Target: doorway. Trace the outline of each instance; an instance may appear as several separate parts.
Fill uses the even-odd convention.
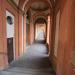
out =
[[[6,30],[7,34],[7,48],[8,60],[9,65],[15,58],[15,49],[14,45],[15,47],[14,38],[14,15],[8,11],[6,11],[6,22],[7,32]]]

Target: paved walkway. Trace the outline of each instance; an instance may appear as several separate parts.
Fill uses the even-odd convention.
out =
[[[5,70],[0,72],[0,75],[55,75],[53,71],[48,57],[49,57],[47,53],[47,49],[45,45],[43,44],[36,44],[38,43],[34,44],[27,48],[26,53],[24,53],[24,55],[20,58],[18,59],[20,60],[17,60],[11,63],[9,68]]]

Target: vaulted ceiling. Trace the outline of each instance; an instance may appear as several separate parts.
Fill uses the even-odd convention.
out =
[[[40,5],[41,4],[40,8],[41,7],[43,6],[41,5],[46,5],[44,6],[49,5],[50,5],[51,8],[52,6],[52,5],[54,1],[54,0],[20,0],[19,2],[19,6],[24,10],[25,7],[28,6],[29,6],[35,2],[37,3],[34,5],[38,5],[39,4]],[[41,1],[41,3],[40,4],[37,2],[40,2]],[[43,3],[42,4],[42,2],[43,2]],[[36,6],[34,6],[34,7],[35,7]]]
[[[20,6],[18,7],[24,11],[27,11],[31,13],[31,17],[33,14],[37,14],[35,13],[40,14],[36,12],[44,13],[44,15],[46,15],[50,14],[51,8],[52,10],[53,2],[57,1],[55,0],[11,0],[18,6]],[[42,16],[40,15],[36,17]],[[41,20],[42,20],[42,19],[41,18]]]

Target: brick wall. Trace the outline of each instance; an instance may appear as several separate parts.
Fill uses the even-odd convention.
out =
[[[7,38],[6,38],[6,35],[7,33],[6,33],[6,9],[8,11],[14,15],[14,18],[15,20],[14,21],[15,21],[14,27],[15,27],[15,30],[14,30],[15,31],[15,36],[14,39],[15,39],[15,58],[18,59],[19,56],[20,56],[21,50],[22,49],[22,46],[20,45],[20,47],[19,47],[19,42],[21,44],[22,38],[20,36],[22,33],[20,28],[21,28],[21,25],[22,25],[20,21],[21,21],[21,15],[20,15],[21,13],[18,13],[18,9],[15,6],[12,6],[12,4],[10,3],[7,0],[0,0],[0,60],[2,61],[0,62],[0,69],[2,69],[5,68],[8,65],[8,56],[7,56]],[[20,34],[19,33],[20,32]],[[19,40],[19,39],[21,39]],[[20,27],[20,28],[19,28]],[[20,38],[19,37],[20,37]]]

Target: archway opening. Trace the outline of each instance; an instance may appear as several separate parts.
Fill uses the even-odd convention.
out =
[[[47,29],[46,25],[47,27],[47,23],[45,19],[41,17],[37,18],[37,20],[35,22],[35,40],[36,42],[45,43],[46,41],[46,27]]]

